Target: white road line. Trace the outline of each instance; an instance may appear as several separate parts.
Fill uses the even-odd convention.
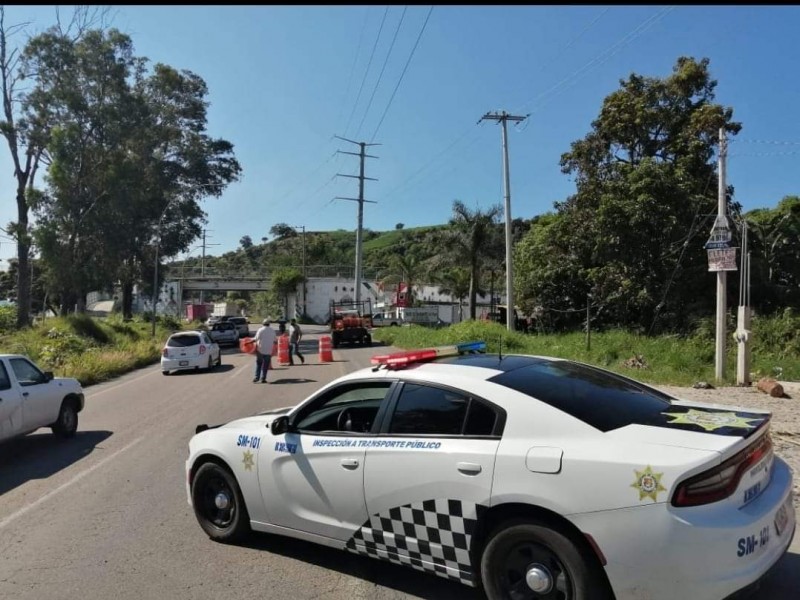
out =
[[[231,379],[237,376],[243,371],[247,368],[254,368],[249,364],[245,364],[242,366],[228,377]]]
[[[66,482],[42,496],[37,500],[18,510],[7,517],[0,521],[0,531],[13,521],[22,516],[62,491],[76,483],[92,472],[109,462],[144,439],[144,436],[142,436],[98,462],[84,471],[76,475]]]
[[[86,396],[87,400],[95,397],[106,392],[118,389],[124,386],[137,381],[144,378],[155,374],[159,372],[158,368],[138,377],[129,380],[110,387],[105,388],[93,393],[90,391],[87,392]]]

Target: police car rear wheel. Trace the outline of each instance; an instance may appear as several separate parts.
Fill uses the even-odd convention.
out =
[[[597,595],[604,585],[582,552],[570,538],[559,531],[543,524],[532,523],[510,524],[497,530],[486,546],[481,559],[481,575],[488,600],[594,600],[603,596]]]
[[[250,531],[249,518],[239,487],[233,475],[226,469],[215,463],[206,463],[200,467],[194,477],[191,488],[194,511],[200,525],[210,538],[218,542],[229,543],[240,540]]]

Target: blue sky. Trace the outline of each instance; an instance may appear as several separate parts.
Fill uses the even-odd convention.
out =
[[[783,196],[800,193],[796,175],[800,154],[800,80],[797,76],[800,7],[606,6],[483,6],[389,6],[332,7],[160,6],[115,6],[111,25],[131,35],[138,55],[199,74],[209,86],[209,133],[231,141],[244,170],[242,180],[203,204],[208,216],[209,255],[234,250],[244,234],[258,242],[276,222],[306,227],[307,231],[356,228],[357,203],[332,198],[358,196],[357,180],[334,174],[358,174],[358,158],[335,152],[359,149],[332,136],[382,144],[369,150],[380,159],[367,161],[366,175],[379,180],[366,183],[364,215],[364,227],[376,230],[444,223],[450,218],[453,199],[481,209],[503,200],[500,127],[493,122],[476,123],[488,110],[531,115],[521,126],[509,128],[512,216],[526,218],[545,212],[574,191],[574,183],[559,170],[559,156],[588,132],[604,98],[632,72],[650,76],[668,76],[678,56],[709,57],[719,103],[734,107],[734,118],[744,123],[738,140],[731,144],[728,177],[743,208],[774,207]],[[11,163],[4,140],[0,149],[1,225],[16,217]],[[31,33],[55,22],[54,6],[8,6],[6,23],[31,22]],[[15,255],[14,246],[0,238],[0,259]]]

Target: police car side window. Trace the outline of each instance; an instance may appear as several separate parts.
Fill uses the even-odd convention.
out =
[[[450,435],[460,435],[462,431],[469,404],[469,398],[453,391],[435,387],[406,383],[401,391],[394,414],[391,421],[389,433],[414,435],[425,434]]]
[[[343,385],[329,391],[316,401],[301,414],[295,424],[296,428],[302,432],[328,432],[333,431],[366,433],[370,430],[380,407],[390,387],[391,382],[371,382],[367,384]]]

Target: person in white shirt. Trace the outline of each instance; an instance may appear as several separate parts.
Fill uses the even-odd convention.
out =
[[[261,326],[257,331],[255,335],[256,349],[256,366],[255,375],[253,382],[267,383],[266,379],[269,368],[273,345],[276,339],[276,332],[271,328],[269,319],[264,319]]]

